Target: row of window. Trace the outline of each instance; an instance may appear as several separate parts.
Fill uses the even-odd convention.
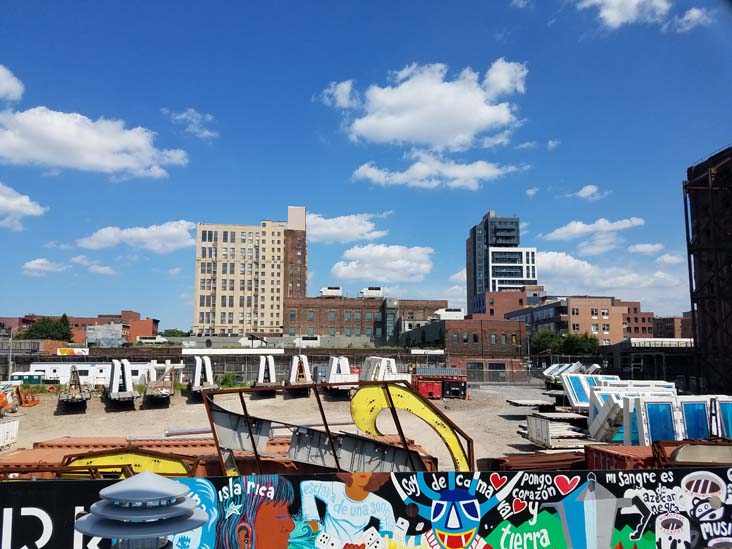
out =
[[[462,332],[462,343],[466,344],[470,343],[470,339],[471,334],[467,332]],[[460,341],[460,334],[457,332],[452,332],[452,340],[453,344],[458,344]],[[508,334],[500,334],[500,345],[508,345]],[[490,345],[497,345],[498,339],[497,334],[490,334]],[[480,333],[472,333],[472,343],[480,343]],[[511,334],[510,337],[512,345],[518,345],[517,334]]]
[[[363,330],[359,327],[352,328],[348,327],[344,328],[343,335],[346,337],[360,337],[364,335],[367,337],[373,337],[374,335],[378,338],[382,337],[382,328],[377,326],[375,330],[369,326]],[[297,332],[296,328],[290,325],[288,332],[289,336],[296,336]],[[328,327],[328,335],[332,337],[336,336],[336,327]],[[307,335],[311,337],[315,335],[315,331],[314,327],[307,327]]]
[[[201,232],[201,242],[218,242],[218,231],[205,230]],[[247,232],[242,231],[240,234],[240,240],[242,244],[248,241],[251,243],[253,239],[259,239],[260,234],[259,231]],[[222,231],[222,242],[231,243],[236,243],[236,231]],[[281,237],[281,231],[280,231],[270,233],[274,236]],[[265,237],[268,233],[262,232],[262,236]],[[267,242],[263,238],[262,243]]]
[[[362,311],[344,311],[344,320],[349,321],[353,320],[358,321],[362,321]],[[377,322],[382,322],[382,314],[379,310],[372,314],[372,311],[366,311],[365,316],[365,321],[370,321],[374,320]],[[289,317],[290,321],[297,321],[298,317],[297,310],[289,310]],[[311,321],[315,320],[315,310],[307,310],[307,320]],[[337,315],[337,311],[331,310],[328,313],[328,320],[336,320]]]
[[[266,314],[262,313],[261,316],[262,320],[260,320],[257,314],[246,313],[246,324],[251,324],[265,326],[267,321],[264,320]],[[215,313],[201,312],[199,315],[199,324],[210,324],[215,321]],[[225,324],[234,324],[234,313],[221,313],[220,315],[220,323]],[[243,313],[239,313],[238,324],[245,324]],[[269,326],[279,326],[279,322],[270,319]],[[274,314],[269,317],[275,319],[278,317]]]
[[[592,318],[598,318],[598,308],[590,308],[590,313]],[[571,316],[580,316],[580,309],[576,307],[571,309]],[[600,310],[603,318],[609,318],[609,310],[605,308]]]

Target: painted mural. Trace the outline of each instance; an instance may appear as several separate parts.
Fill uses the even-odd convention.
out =
[[[208,513],[210,521],[199,529],[171,537],[174,549],[402,549],[413,548],[448,549],[684,549],[701,548],[732,549],[732,468],[702,470],[686,469],[544,473],[532,472],[434,473],[396,474],[370,473],[299,476],[268,475],[203,479],[181,479],[190,489],[189,495]],[[0,549],[110,547],[109,541],[83,537],[73,530],[74,517],[98,499],[98,492],[111,481],[70,481],[0,482]]]

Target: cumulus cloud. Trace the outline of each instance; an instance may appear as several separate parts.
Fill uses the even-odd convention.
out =
[[[62,272],[70,268],[68,265],[52,262],[45,258],[37,258],[24,263],[22,267],[23,271],[23,274],[29,276],[42,277],[52,273]]]
[[[537,142],[535,141],[526,141],[528,142],[523,142],[515,146],[517,147],[514,148],[521,150],[533,149],[537,146]]]
[[[601,218],[592,223],[588,224],[580,221],[573,221],[547,234],[544,238],[548,240],[567,240],[591,234],[616,232],[644,225],[645,223],[644,219],[637,217],[629,218],[616,221],[610,221],[604,218]]]
[[[24,86],[22,83],[7,67],[0,65],[0,100],[13,101],[20,100],[24,92]]]
[[[358,93],[353,86],[354,82],[352,79],[340,82],[331,82],[327,88],[321,94],[321,100],[325,105],[341,109],[351,109],[360,106],[360,99]]]
[[[19,165],[37,165],[51,168],[74,169],[127,176],[160,178],[168,175],[164,166],[175,165],[182,166],[187,164],[187,156],[184,150],[176,149],[161,150],[154,146],[155,133],[145,128],[139,127],[127,129],[123,121],[103,118],[92,120],[78,113],[67,113],[55,111],[40,106],[24,111],[0,110],[0,163]]]
[[[79,255],[71,258],[71,263],[85,267],[90,272],[95,274],[110,275],[115,275],[116,271],[112,267],[101,264],[99,261],[91,259],[84,255]]]
[[[578,9],[597,8],[598,16],[604,26],[614,30],[626,24],[639,23],[661,23],[667,16],[671,8],[671,0],[579,0],[577,4]]]
[[[481,143],[481,147],[489,149],[510,144],[512,130],[508,129],[498,133],[494,135],[488,136],[482,139]]]
[[[594,185],[586,185],[578,191],[567,196],[573,197],[577,197],[581,198],[585,200],[592,201],[599,200],[609,195],[611,193],[606,190],[601,190],[598,186]]]
[[[660,243],[642,243],[629,246],[628,249],[629,252],[637,254],[649,255],[653,255],[658,253],[664,249],[664,245]]]
[[[50,241],[45,244],[44,245],[45,248],[53,249],[68,250],[73,248],[73,246],[69,244],[57,241]]]
[[[547,149],[548,151],[552,151],[556,149],[561,143],[560,139],[556,139],[552,138],[554,139],[549,139],[547,142]]]
[[[310,242],[319,242],[328,244],[335,243],[345,243],[363,240],[374,240],[387,235],[389,231],[377,229],[373,219],[387,217],[391,212],[381,214],[371,213],[365,213],[346,215],[329,218],[325,218],[321,214],[311,213],[307,214],[307,237]]]
[[[531,4],[529,0],[511,0],[511,7],[517,8],[521,9],[529,7]]]
[[[710,15],[708,9],[693,7],[684,12],[683,16],[675,16],[664,25],[664,30],[677,32],[678,33],[685,33],[699,26],[709,26],[712,22],[712,18]]]
[[[184,131],[202,140],[212,139],[218,137],[219,133],[208,128],[206,125],[216,121],[212,114],[201,113],[190,107],[180,112],[176,112],[164,106],[160,111],[171,120],[175,124],[184,126]]]
[[[347,250],[343,255],[343,260],[336,263],[331,269],[331,273],[336,279],[353,280],[363,280],[387,283],[402,282],[420,282],[432,271],[432,262],[431,257],[434,251],[431,247],[409,247],[398,245],[369,244],[364,246],[355,246]]]
[[[170,253],[179,249],[195,245],[195,239],[190,232],[197,226],[193,222],[182,220],[144,227],[123,228],[112,226],[99,229],[91,235],[82,238],[77,241],[78,246],[89,249],[100,249],[113,247],[121,244],[125,244],[131,247],[144,249],[161,254]]]
[[[657,264],[671,265],[675,265],[685,263],[686,259],[676,254],[667,253],[661,255],[655,260]]]
[[[391,74],[391,85],[372,84],[366,89],[360,102],[351,80],[330,84],[321,96],[326,103],[337,108],[358,109],[348,116],[346,127],[351,139],[382,143],[395,143],[425,146],[438,150],[459,150],[473,146],[477,138],[491,132],[501,131],[517,123],[513,106],[507,102],[496,102],[496,98],[516,93],[525,93],[528,70],[525,64],[507,61],[501,57],[490,66],[481,83],[479,74],[471,68],[465,68],[452,81],[448,76],[448,68],[445,64],[411,65]],[[487,145],[492,144],[489,136]],[[505,136],[498,141],[505,141]]]
[[[652,265],[642,266],[627,265],[617,266],[616,262],[604,267],[562,252],[549,251],[537,253],[537,269],[540,273],[542,283],[552,295],[601,295],[641,301],[644,310],[650,310],[660,315],[673,315],[689,309],[689,295],[686,274],[677,268],[660,270]]]
[[[540,189],[537,187],[531,187],[527,189],[526,189],[525,193],[529,198],[533,198],[539,191]]]
[[[402,185],[415,188],[434,189],[444,187],[455,189],[479,190],[481,182],[493,180],[507,174],[519,170],[517,166],[509,165],[504,166],[484,161],[476,161],[471,163],[463,164],[430,153],[419,151],[413,151],[409,156],[414,161],[405,171],[395,172],[377,167],[373,162],[365,163],[355,171],[352,177],[357,180],[367,180],[377,185],[383,186]]]
[[[21,231],[23,226],[21,221],[23,217],[40,216],[44,214],[49,209],[35,202],[27,195],[22,195],[10,187],[0,182],[0,227],[8,228],[14,231]]]
[[[453,274],[449,277],[449,281],[452,282],[459,284],[466,284],[466,268],[464,268],[459,271]]]

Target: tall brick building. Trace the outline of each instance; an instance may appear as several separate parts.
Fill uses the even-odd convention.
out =
[[[302,207],[288,207],[288,221],[262,220],[259,225],[212,224],[202,223],[197,225],[193,333],[200,336],[212,335],[241,336],[252,333],[263,335],[283,335],[283,304],[285,297],[305,298],[307,291],[306,209]]]

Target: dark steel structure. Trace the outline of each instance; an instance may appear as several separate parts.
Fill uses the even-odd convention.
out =
[[[687,179],[684,183],[684,200],[693,334],[696,350],[696,372],[702,380],[697,392],[713,391],[720,393],[732,393],[732,277],[732,147],[728,147],[687,170]]]

